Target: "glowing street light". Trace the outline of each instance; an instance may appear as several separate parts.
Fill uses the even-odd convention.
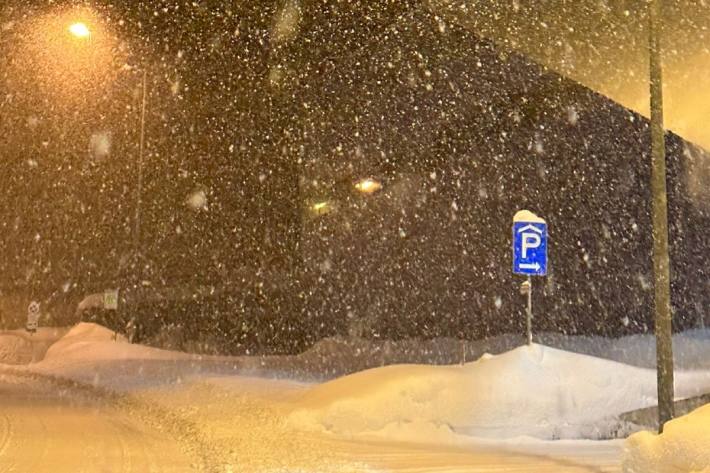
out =
[[[91,32],[86,24],[82,22],[76,22],[71,24],[68,29],[71,34],[77,38],[83,39],[91,36]]]
[[[371,178],[367,178],[361,180],[355,184],[355,188],[359,191],[365,194],[371,194],[378,191],[382,188],[382,184],[378,181]]]
[[[31,61],[42,65],[36,69],[44,72],[37,75],[41,84],[53,93],[60,91],[62,98],[69,98],[72,104],[77,97],[85,97],[87,90],[99,90],[98,84],[106,83],[119,69],[114,66],[126,60],[116,56],[118,40],[111,32],[98,14],[88,8],[77,8],[62,14],[49,14],[32,20],[33,34],[28,35],[28,56]],[[138,255],[140,245],[144,154],[146,149],[146,117],[148,105],[148,69],[142,66],[142,95],[139,120],[139,140],[138,144],[136,198],[133,235],[135,251]],[[129,71],[135,68],[123,66]],[[61,83],[63,87],[56,87],[57,83]]]

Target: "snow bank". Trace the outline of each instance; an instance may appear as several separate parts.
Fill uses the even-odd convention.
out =
[[[68,331],[65,335],[51,346],[47,351],[44,361],[49,363],[61,360],[84,360],[88,361],[138,359],[163,359],[184,358],[190,356],[182,353],[174,352],[128,343],[125,337],[97,324],[91,323],[79,323]]]
[[[0,364],[6,364],[19,365],[28,364],[42,359],[48,348],[65,334],[67,330],[63,328],[40,327],[37,332],[32,334],[23,330],[15,330],[0,332]]]
[[[623,460],[623,472],[628,473],[710,473],[710,403],[687,415],[674,420],[665,425],[663,434],[659,435],[648,432],[640,432],[628,438],[626,442]]]
[[[32,350],[31,343],[23,338],[15,335],[4,334],[0,334],[0,364],[23,364],[31,361]]]
[[[484,356],[479,361],[461,366],[395,365],[361,372],[317,386],[304,395],[299,407],[290,417],[290,421],[308,428],[346,435],[384,435],[410,441],[420,439],[428,443],[434,438],[453,440],[462,435],[489,438],[505,438],[528,436],[544,439],[569,438],[604,438],[614,435],[613,429],[618,425],[615,419],[621,413],[656,404],[656,376],[654,371],[537,345],[521,347],[497,356]],[[710,391],[710,372],[677,373],[678,397],[686,397]]]
[[[594,439],[614,437],[619,426],[618,415],[656,404],[656,371],[538,345],[520,347],[497,356],[486,355],[474,363],[452,366],[394,365],[364,371],[306,389],[303,385],[289,394],[288,422],[293,427],[350,435],[382,437],[413,442],[466,443],[473,438],[506,439],[525,436],[543,439]],[[100,325],[82,323],[73,328],[49,349],[44,360],[32,365],[32,370],[120,391],[149,389],[201,380],[233,379],[234,390],[244,384],[244,375],[262,376],[273,369],[269,359],[254,357],[204,357],[131,344]],[[710,371],[676,372],[676,394],[680,399],[710,392]],[[293,357],[278,366],[286,372],[292,370]]]
[[[37,372],[118,390],[127,390],[143,386],[177,382],[181,377],[181,370],[176,365],[182,360],[190,359],[190,355],[128,343],[125,338],[102,326],[91,323],[80,323],[72,328],[67,334],[51,346],[41,362],[32,365],[32,369]]]
[[[100,325],[92,323],[80,323],[73,327],[61,338],[52,345],[48,350],[45,356],[45,360],[56,358],[71,358],[81,354],[88,345],[92,345],[92,348],[97,348],[97,345],[105,347],[109,345],[113,348],[116,348],[116,341],[122,344],[126,341],[124,337]],[[109,357],[117,353],[115,349],[113,350],[91,350],[91,358]]]
[[[80,323],[74,327],[63,337],[50,347],[42,361],[32,365],[32,370],[44,374],[61,377],[119,391],[127,391],[182,383],[189,377],[222,376],[235,374],[243,366],[233,358],[207,357],[159,349],[136,344],[128,343],[125,338],[102,326],[91,323]]]

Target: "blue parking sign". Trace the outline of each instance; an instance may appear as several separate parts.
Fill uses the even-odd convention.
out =
[[[544,276],[547,272],[547,224],[542,221],[514,221],[513,228],[513,273],[518,274]]]

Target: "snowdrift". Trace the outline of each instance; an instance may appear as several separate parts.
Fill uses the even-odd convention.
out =
[[[623,472],[628,473],[710,473],[710,403],[687,415],[674,420],[665,425],[663,434],[659,435],[648,432],[640,432],[628,438],[625,444],[623,463]]]
[[[41,360],[49,347],[64,335],[68,330],[64,328],[42,327],[32,334],[24,330],[13,330],[0,332],[0,364],[22,365]]]
[[[91,323],[79,323],[71,329],[48,349],[44,361],[48,362],[55,362],[73,360],[95,361],[100,360],[153,359],[181,359],[191,356],[183,353],[168,351],[136,344],[130,344],[125,337],[97,324]]]
[[[43,360],[32,365],[32,371],[52,376],[57,376],[92,385],[123,392],[162,386],[170,386],[183,383],[188,379],[228,376],[258,371],[259,360],[257,359],[248,364],[237,358],[204,356],[165,350],[127,342],[125,338],[102,326],[91,323],[80,323],[72,328],[67,334],[51,346]]]
[[[485,355],[475,362],[463,365],[436,366],[426,365],[393,365],[361,372],[306,389],[302,385],[289,403],[288,422],[291,426],[349,436],[368,436],[427,443],[468,443],[473,438],[505,439],[526,436],[542,439],[594,439],[615,437],[621,425],[618,415],[656,404],[656,375],[654,370],[631,366],[608,360],[537,345],[520,347],[497,356]],[[49,349],[44,360],[31,366],[34,371],[72,379],[119,391],[181,384],[187,381],[228,377],[241,386],[245,374],[262,375],[269,373],[268,358],[204,357],[131,344],[104,327],[83,322],[73,328]],[[680,399],[710,392],[710,371],[676,372],[676,394]],[[284,361],[284,371],[294,368]]]
[[[0,334],[0,364],[22,364],[27,363],[31,360],[32,352],[32,347],[30,342],[21,337],[10,334]]]
[[[45,359],[62,357],[67,358],[80,351],[90,343],[119,342],[125,342],[125,338],[102,326],[92,323],[79,323],[73,327],[61,338],[50,347],[45,355]],[[97,356],[100,354],[93,351],[92,356]]]
[[[317,386],[306,393],[298,408],[290,417],[290,421],[303,427],[345,435],[384,435],[405,440],[431,442],[436,436],[458,441],[465,437],[505,438],[529,436],[545,439],[606,438],[614,435],[618,424],[616,417],[621,413],[656,404],[656,371],[536,345],[521,347],[497,356],[486,355],[476,362],[459,366],[395,365],[361,372]],[[677,396],[686,397],[710,391],[710,372],[677,373]]]
[[[68,333],[49,348],[43,360],[33,365],[34,371],[119,390],[125,390],[142,386],[176,383],[185,375],[197,369],[191,361],[199,358],[184,353],[174,352],[128,343],[125,338],[102,326],[91,323],[80,323],[72,328]]]

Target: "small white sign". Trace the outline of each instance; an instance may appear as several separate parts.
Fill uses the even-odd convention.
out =
[[[38,326],[38,322],[40,315],[40,306],[38,302],[32,301],[28,307],[26,330],[30,332],[36,332]]]
[[[103,297],[103,303],[104,309],[109,310],[118,310],[118,289],[113,290],[105,290]]]

